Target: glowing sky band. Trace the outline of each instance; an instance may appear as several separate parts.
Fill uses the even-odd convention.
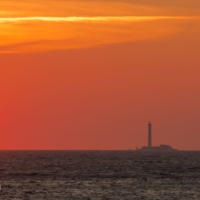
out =
[[[100,16],[98,17],[24,17],[6,18],[0,18],[0,23],[13,22],[33,21],[37,21],[56,22],[80,22],[89,21],[93,22],[100,21],[140,21],[154,20],[167,19],[186,19],[195,18],[197,17],[192,17],[174,16]]]

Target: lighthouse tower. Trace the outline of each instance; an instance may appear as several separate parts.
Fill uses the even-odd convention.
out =
[[[151,132],[151,126],[152,126],[151,122],[149,122],[148,127],[148,147],[151,147],[152,145]]]

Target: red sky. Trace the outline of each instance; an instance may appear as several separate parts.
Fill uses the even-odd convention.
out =
[[[15,1],[9,0],[0,2],[0,82],[0,120],[0,149],[65,149],[92,150],[107,149],[116,150],[133,149],[147,145],[147,125],[150,120],[152,124],[153,145],[168,144],[175,148],[183,150],[200,150],[200,122],[200,83],[199,79],[200,69],[200,22],[198,14],[200,10],[200,5],[195,1],[165,1],[161,4],[157,1],[134,1],[81,1],[74,2],[47,0],[30,2],[20,0],[17,5]]]

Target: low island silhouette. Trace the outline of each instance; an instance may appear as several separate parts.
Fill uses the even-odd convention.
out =
[[[152,132],[151,128],[152,126],[151,122],[149,122],[148,127],[148,146],[143,146],[143,147],[139,149],[138,148],[135,150],[140,151],[176,151],[178,150],[174,149],[169,145],[162,144],[159,146],[152,146]]]

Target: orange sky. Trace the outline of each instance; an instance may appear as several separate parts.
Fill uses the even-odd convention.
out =
[[[133,149],[147,145],[147,125],[150,120],[153,125],[153,145],[168,144],[178,149],[188,149],[195,150],[200,149],[199,137],[200,101],[200,83],[199,79],[200,53],[200,3],[190,0],[162,1],[152,0],[151,4],[144,0],[83,1],[49,0],[21,1],[8,0],[0,2],[0,78],[1,82],[0,87],[1,94],[0,103],[0,149]]]

